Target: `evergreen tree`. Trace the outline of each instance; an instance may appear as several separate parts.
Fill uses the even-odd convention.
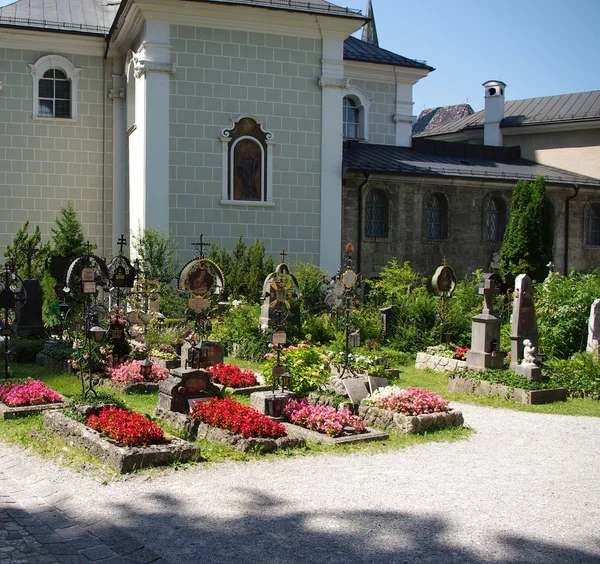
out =
[[[259,302],[262,295],[263,286],[265,278],[272,271],[266,272],[264,260],[265,250],[264,243],[257,240],[248,249],[248,263],[247,286],[249,299],[255,302]]]
[[[553,229],[552,204],[546,194],[545,181],[543,177],[538,177],[535,182],[520,180],[514,188],[511,204],[510,218],[505,232],[501,249],[501,268],[504,273],[512,273],[515,277],[525,272],[534,280],[540,281],[544,279],[548,272],[547,264],[552,260],[552,249],[554,236]]]
[[[71,260],[88,253],[84,234],[80,223],[77,218],[77,213],[72,202],[69,202],[66,207],[61,208],[60,214],[55,220],[56,224],[56,228],[51,228],[52,236],[52,243],[51,256],[63,256]],[[89,250],[94,250],[97,245],[91,245]]]
[[[247,289],[247,275],[249,268],[248,258],[246,252],[246,245],[241,234],[233,249],[232,254],[232,262],[229,277],[228,285],[231,289],[231,294],[235,299],[244,293],[244,289]]]
[[[11,245],[6,248],[4,254],[8,261],[13,262],[16,266],[18,275],[24,279],[30,277],[39,280],[42,278],[46,259],[50,250],[50,243],[41,244],[41,233],[38,225],[32,235],[28,235],[29,221],[26,221],[22,227],[17,231]],[[29,272],[28,265],[29,260],[28,257],[34,248],[36,250],[31,259],[31,272]]]
[[[157,228],[148,228],[144,229],[138,228],[137,235],[133,238],[132,246],[139,260],[141,269],[145,278],[149,280],[157,280],[162,286],[170,283],[177,277],[178,264],[176,258],[177,243],[173,240],[165,230],[162,231]]]

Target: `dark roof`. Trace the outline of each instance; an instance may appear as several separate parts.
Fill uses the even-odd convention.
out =
[[[351,36],[344,41],[344,59],[379,64],[384,64],[398,66],[425,69],[431,71],[435,70],[433,67],[429,66],[424,62],[411,59],[401,56],[387,50],[365,42],[355,37]]]
[[[540,176],[544,176],[547,182],[554,184],[585,185],[600,187],[600,180],[569,172],[561,169],[540,164],[520,158],[519,148],[484,148],[496,151],[503,158],[490,158],[488,152],[481,149],[481,157],[461,156],[463,149],[468,155],[476,146],[459,143],[437,142],[444,147],[439,151],[453,154],[436,154],[436,143],[421,139],[421,145],[417,142],[415,148],[411,148],[353,142],[345,144],[343,158],[344,171],[359,171],[389,174],[497,180],[514,182],[522,179],[533,180]]]
[[[505,102],[505,116],[501,123],[501,127],[509,127],[555,123],[600,120],[600,91],[585,92],[526,99]],[[482,110],[471,115],[443,125],[433,130],[415,133],[416,136],[440,135],[453,133],[465,130],[480,129],[484,127],[485,112]]]
[[[459,104],[456,105],[425,109],[420,113],[417,120],[412,129],[413,134],[432,130],[442,126],[471,115],[475,112],[469,104]]]
[[[324,0],[195,0],[195,1],[224,4],[243,4],[247,5],[292,11],[298,11],[314,13],[325,13],[333,15],[355,17],[365,19],[360,10],[340,6]]]
[[[109,30],[119,6],[119,1],[103,0],[19,0],[0,9],[0,26],[7,26],[21,28],[32,28],[73,33],[78,33],[104,36]]]

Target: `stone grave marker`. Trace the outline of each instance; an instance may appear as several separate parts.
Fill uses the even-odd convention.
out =
[[[365,382],[362,378],[351,378],[343,380],[344,386],[349,397],[353,404],[360,404],[361,401],[369,395],[369,391]]]
[[[388,379],[379,377],[368,376],[368,383],[370,394],[373,394],[375,390],[381,387],[386,387],[388,384]]]
[[[589,352],[593,352],[600,353],[599,345],[600,343],[600,299],[596,299],[592,304],[590,314],[588,326],[588,337],[586,350]]]
[[[533,289],[530,277],[525,274],[520,274],[515,281],[515,285],[512,318],[511,343],[511,362],[510,367],[515,370],[523,358],[523,340],[528,339],[533,347],[538,348],[538,335]]]

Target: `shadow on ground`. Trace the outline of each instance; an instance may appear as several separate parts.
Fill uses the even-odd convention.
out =
[[[487,563],[518,564],[528,563],[595,564],[600,563],[600,543],[594,553],[520,537],[505,536],[496,538],[490,546],[482,545],[476,552],[453,543],[453,529],[447,521],[438,517],[426,517],[400,512],[355,511],[335,512],[318,507],[318,499],[312,500],[314,509],[298,511],[274,497],[249,488],[232,488],[229,505],[203,508],[203,503],[214,505],[214,496],[203,492],[201,487],[189,492],[189,498],[194,500],[197,518],[191,519],[176,498],[158,493],[144,495],[139,504],[134,501],[113,506],[128,524],[123,532],[146,540],[146,545],[174,563],[263,563],[294,564],[319,563],[446,563],[479,564]],[[152,507],[152,511],[140,511],[142,507]],[[112,525],[106,525],[108,534]]]

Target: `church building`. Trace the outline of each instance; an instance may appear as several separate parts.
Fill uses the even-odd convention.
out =
[[[0,9],[0,254],[27,219],[48,238],[60,208],[73,201],[87,237],[105,257],[115,254],[121,233],[129,239],[142,227],[166,229],[178,244],[181,262],[191,257],[199,236],[231,249],[241,234],[248,243],[263,240],[268,254],[288,253],[289,261],[312,261],[332,273],[338,270],[346,242],[354,242],[362,273],[371,277],[393,256],[413,262],[423,273],[431,272],[446,255],[459,273],[485,267],[504,227],[512,188],[518,179],[546,175],[555,201],[558,221],[573,185],[594,198],[599,181],[520,159],[515,152],[445,153],[426,139],[412,146],[413,86],[434,68],[379,47],[370,0],[365,14],[321,0],[19,0]],[[598,259],[596,245],[580,250],[578,223],[565,247],[557,228],[557,253],[575,244],[576,267]],[[351,35],[362,29],[362,40]]]

